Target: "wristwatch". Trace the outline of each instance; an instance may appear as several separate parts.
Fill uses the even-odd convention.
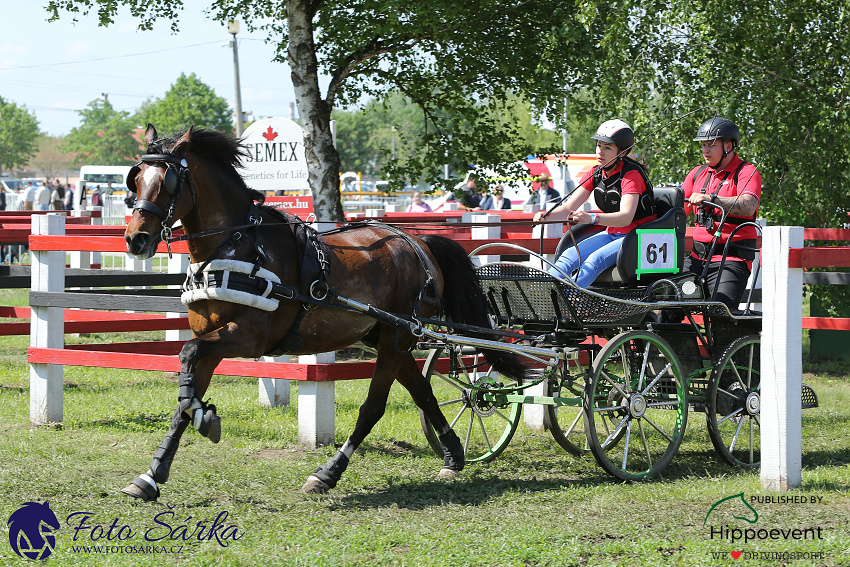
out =
[[[710,200],[712,203],[716,203],[717,201],[717,194],[715,193],[710,196]]]
[[[591,225],[595,225],[598,224],[599,220],[599,215],[595,213],[590,213],[591,221]]]

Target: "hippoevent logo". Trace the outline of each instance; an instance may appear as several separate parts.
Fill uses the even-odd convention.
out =
[[[12,513],[8,521],[10,545],[15,553],[24,558],[33,559],[45,559],[50,556],[55,547],[55,537],[52,532],[59,529],[60,525],[56,516],[49,506],[48,501],[42,504],[34,502],[27,502],[20,508]]]
[[[176,513],[173,506],[168,506],[168,510],[159,512],[141,527],[132,526],[115,517],[102,522],[95,513],[84,511],[75,511],[66,516],[61,524],[48,502],[42,503],[28,502],[11,514],[8,521],[10,546],[21,557],[31,559],[45,559],[51,555],[56,547],[55,531],[61,528],[69,530],[70,545],[69,552],[76,554],[181,554],[186,544],[211,543],[224,548],[244,537],[244,532],[229,520],[229,512],[221,511],[211,520]]]
[[[807,551],[793,552],[745,551],[740,546],[750,544],[761,544],[772,541],[787,541],[814,542],[824,539],[823,528],[819,526],[779,526],[775,527],[756,525],[765,514],[760,515],[755,506],[763,507],[764,505],[807,506],[820,504],[823,500],[823,496],[809,495],[752,496],[747,499],[743,492],[720,499],[710,507],[702,525],[709,527],[708,535],[711,540],[736,547],[732,551],[712,552],[712,557],[716,559],[729,556],[734,559],[762,559],[773,554],[783,555],[783,560],[822,557],[824,553]]]

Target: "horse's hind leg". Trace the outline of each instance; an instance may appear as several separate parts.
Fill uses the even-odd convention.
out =
[[[384,414],[389,391],[405,357],[412,359],[410,353],[397,351],[394,346],[386,347],[379,346],[377,361],[367,397],[360,409],[354,430],[342,447],[330,460],[310,475],[300,491],[307,493],[323,493],[335,487],[348,465],[350,457]]]
[[[399,373],[398,380],[408,391],[416,404],[426,415],[438,434],[443,449],[444,463],[438,477],[445,479],[455,477],[463,468],[465,464],[464,450],[460,440],[445,418],[439,406],[430,384],[423,376],[412,356],[410,356]]]

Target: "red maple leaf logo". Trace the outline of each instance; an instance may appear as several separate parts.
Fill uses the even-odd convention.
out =
[[[268,140],[270,142],[271,142],[279,135],[275,132],[274,132],[271,126],[269,126],[266,132],[261,135]]]

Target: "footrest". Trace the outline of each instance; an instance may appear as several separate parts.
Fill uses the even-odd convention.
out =
[[[812,387],[804,383],[802,385],[802,409],[816,408],[819,407],[818,399],[816,394]]]

